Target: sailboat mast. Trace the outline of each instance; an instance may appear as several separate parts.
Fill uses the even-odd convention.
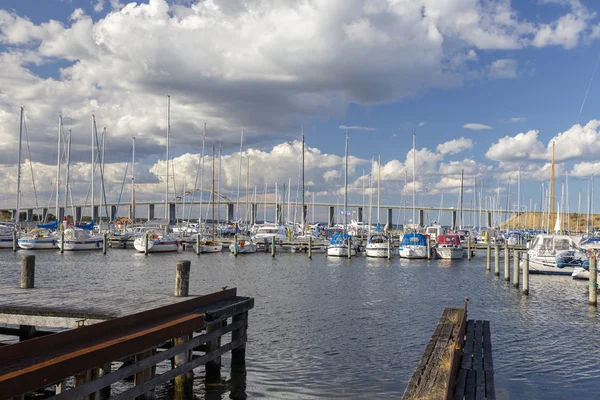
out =
[[[105,155],[105,143],[106,131],[106,127],[103,128],[103,129],[101,145],[102,146],[101,153],[101,164],[100,168],[101,182],[101,203],[104,207],[106,211],[106,201],[105,188],[104,177]],[[109,217],[110,216],[106,215],[107,219],[107,223]],[[101,227],[101,222],[100,224],[100,229]]]
[[[348,173],[348,129],[346,129],[345,136],[345,163],[344,186],[344,232],[346,232],[347,228],[347,195]]]
[[[217,214],[217,218],[220,222],[220,205],[221,199],[220,192],[221,172],[221,142],[219,142],[219,156],[218,154],[219,160],[218,168],[219,170],[218,174],[217,189],[218,201]]]
[[[305,138],[303,130],[303,124],[301,128],[302,134],[302,158],[301,156],[302,164],[302,172],[301,170],[302,178],[301,176],[302,182],[302,206],[301,210],[302,216],[301,220],[302,226],[302,233],[304,234],[306,227],[307,211],[305,207]]]
[[[134,170],[135,166],[135,137],[132,137],[132,153],[131,186],[131,216],[132,222],[135,218],[135,186],[134,182],[135,178],[135,174]]]
[[[463,224],[463,197],[464,189],[463,185],[464,175],[464,171],[465,170],[461,169],[461,175],[460,194],[460,227],[462,230]]]
[[[20,214],[20,197],[21,193],[20,189],[21,179],[21,157],[22,141],[23,125],[23,121],[24,107],[20,107],[20,122],[19,129],[18,152],[17,176],[16,207],[15,224],[19,222]]]
[[[552,226],[553,219],[555,211],[555,144],[553,141],[552,146],[552,153],[551,176],[551,200],[550,198],[551,206],[550,226]]]
[[[378,155],[378,180],[377,205],[377,222],[379,225],[380,221],[380,193],[381,173],[381,157],[379,153]]]
[[[65,210],[67,209],[69,193],[70,191],[70,164],[71,142],[71,131],[69,128],[69,134],[67,144],[67,156],[66,160],[67,166],[66,165],[65,186],[65,199],[64,204]],[[73,222],[75,222],[75,217],[74,206],[72,203],[72,210]]]
[[[240,147],[240,151],[238,176],[237,189],[236,210],[236,219],[239,220],[240,211],[239,210],[239,206],[240,184],[241,179],[242,161],[242,153],[243,143],[244,129],[242,128],[241,132]]]
[[[412,195],[413,210],[412,215],[412,221],[413,229],[414,229],[416,222],[416,196],[415,183],[416,185],[415,178],[415,168],[416,154],[415,156],[416,150],[416,134],[417,133],[413,132],[413,159],[412,172],[413,176]]]
[[[520,164],[518,172],[517,197],[517,229],[521,229],[522,227],[521,222],[521,206],[520,208],[521,202],[521,166]]]
[[[60,194],[60,180],[61,158],[61,144],[63,124],[62,123],[62,115],[59,114],[58,129],[57,153],[57,162],[56,185],[56,207],[55,207],[57,219],[59,214]]]
[[[166,148],[166,177],[165,182],[166,180],[165,193],[165,218],[170,225],[169,216],[169,206],[168,202],[169,192],[169,148],[170,124],[170,95],[167,95],[167,115]]]
[[[212,185],[211,192],[212,206],[211,204],[212,210],[212,215],[211,219],[212,221],[212,239],[214,244],[215,236],[215,207],[214,203],[215,191],[215,146],[213,143],[212,154]]]
[[[96,123],[94,114],[92,116],[92,134],[91,138],[92,142],[91,155],[91,219],[93,220],[95,216],[94,214],[95,208],[95,196],[94,183],[95,163],[96,159],[95,154],[96,149],[95,146],[95,135]],[[58,219],[58,214],[57,217]]]

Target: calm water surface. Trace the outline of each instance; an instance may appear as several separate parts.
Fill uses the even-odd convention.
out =
[[[486,272],[484,257],[455,262],[441,261],[374,260],[358,257],[351,260],[327,258],[324,254],[313,255],[312,261],[304,254],[278,254],[275,259],[264,253],[234,257],[229,253],[196,256],[192,252],[144,256],[133,251],[114,249],[105,256],[100,253],[76,253],[36,252],[36,287],[62,288],[67,294],[70,288],[117,291],[173,293],[176,260],[192,259],[190,293],[203,294],[219,290],[222,286],[237,287],[239,295],[255,297],[255,307],[249,314],[246,393],[249,398],[333,398],[380,399],[400,397],[445,307],[460,307],[469,296],[469,318],[491,320],[496,389],[499,399],[600,399],[598,336],[600,324],[596,310],[587,306],[587,282],[578,282],[566,277],[530,276],[530,297],[524,297],[510,285]],[[18,285],[21,253],[2,251],[0,255],[0,285]],[[229,388],[206,393],[203,383],[203,371],[196,371],[196,396],[201,399],[230,398]],[[229,358],[224,358],[223,377],[229,377]],[[166,390],[161,397],[170,397]]]

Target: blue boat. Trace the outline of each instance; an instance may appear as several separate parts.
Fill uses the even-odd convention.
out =
[[[416,259],[422,259],[427,258],[427,238],[425,235],[417,233],[408,233],[404,235],[402,241],[399,248],[399,255],[401,258]]]

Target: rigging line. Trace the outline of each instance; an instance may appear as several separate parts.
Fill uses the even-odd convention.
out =
[[[587,98],[594,78],[597,69],[600,62],[600,55],[599,53],[596,63],[591,77],[581,106],[579,112],[576,122],[577,124],[579,121],[579,119],[581,115]]]
[[[125,170],[119,195],[117,203],[116,210],[114,218],[111,222],[116,222],[116,220],[118,213],[122,196],[122,195],[127,177],[128,169],[129,165],[129,161],[127,161],[125,166]],[[132,145],[129,156],[129,159],[133,158],[131,157],[133,152],[133,145]]]
[[[26,120],[24,117],[24,122],[23,120],[25,134],[26,142],[28,153],[30,170],[32,179],[32,183],[34,194],[36,209],[39,208],[38,202],[37,193],[35,182],[34,172],[32,164],[32,161],[27,131]]]

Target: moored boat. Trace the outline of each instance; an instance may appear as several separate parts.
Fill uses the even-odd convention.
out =
[[[18,246],[22,249],[30,250],[51,249],[56,249],[59,238],[55,233],[53,233],[46,229],[40,228],[35,228],[30,231],[24,236],[18,239]]]
[[[174,252],[178,251],[181,243],[177,237],[159,232],[152,232],[147,234],[148,240],[148,253],[170,252]],[[146,252],[146,236],[142,236],[134,239],[134,248],[139,252]]]
[[[89,231],[77,228],[70,227],[64,230],[64,243],[61,238],[57,242],[58,248],[64,251],[96,250],[102,249],[103,236],[92,234]]]
[[[353,245],[352,236],[344,233],[338,233],[333,236],[327,248],[327,255],[337,257],[348,257],[348,252],[350,252],[350,256],[354,256],[357,254],[356,250]]]
[[[465,250],[460,243],[460,236],[456,234],[445,234],[439,236],[437,244],[435,250],[437,256],[442,259],[450,259],[450,260],[463,258],[465,254]]]
[[[242,254],[257,253],[257,244],[252,241],[245,238],[238,237],[238,240],[230,245],[229,248],[230,252],[235,254],[237,248],[237,254]]]
[[[538,234],[530,246],[528,251],[529,265],[529,272],[533,274],[568,275],[572,275],[576,267],[585,268],[588,264],[587,255],[577,247],[573,239],[569,235],[547,234]]]
[[[389,237],[381,232],[376,233],[371,235],[368,240],[365,249],[366,257],[383,258],[387,257],[388,253],[388,249],[391,245],[389,241]]]
[[[427,258],[427,239],[425,235],[417,233],[406,233],[403,237],[402,241],[399,248],[399,255],[401,258],[414,259],[422,259]]]

